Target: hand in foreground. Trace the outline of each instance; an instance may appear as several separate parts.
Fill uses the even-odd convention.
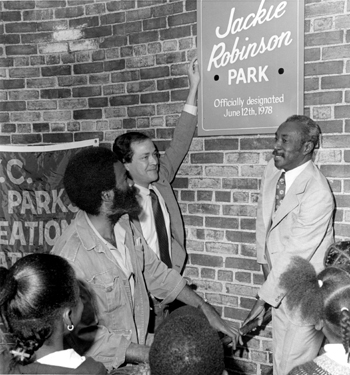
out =
[[[232,342],[227,345],[235,350],[236,348],[238,340],[240,344],[243,345],[243,342],[239,330],[233,327],[227,322],[221,318],[213,306],[208,303],[202,303],[199,308],[200,308],[207,318],[211,326],[218,331],[232,338]]]
[[[245,325],[255,319],[258,318],[258,325],[259,327],[262,323],[266,309],[266,302],[263,300],[259,299],[258,298],[253,307],[249,313],[247,317],[243,323],[243,325]]]

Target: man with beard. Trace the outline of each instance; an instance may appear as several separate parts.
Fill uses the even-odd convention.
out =
[[[116,368],[127,363],[141,363],[148,362],[147,330],[149,319],[149,304],[148,291],[160,299],[170,302],[176,298],[182,302],[198,308],[204,313],[214,328],[232,337],[234,348],[238,337],[238,332],[218,315],[214,308],[189,288],[179,273],[167,267],[147,245],[141,233],[129,220],[129,216],[138,216],[140,209],[136,196],[136,190],[128,179],[125,168],[112,151],[102,147],[96,147],[83,150],[74,156],[69,162],[64,175],[64,185],[70,199],[80,210],[73,221],[62,234],[53,248],[52,252],[65,258],[71,263],[81,284],[81,294],[84,304],[84,310],[81,322],[72,332],[68,341],[78,353],[88,355],[101,362],[109,369]]]
[[[272,323],[274,374],[285,375],[295,366],[315,358],[322,344],[323,334],[310,325],[302,325],[289,316],[284,297],[285,293],[279,286],[279,277],[289,266],[291,257],[298,255],[309,260],[319,273],[323,267],[324,254],[333,241],[333,220],[334,201],[330,188],[326,179],[312,161],[313,152],[319,141],[320,127],[307,116],[293,115],[281,124],[276,133],[272,160],[268,164],[264,173],[258,206],[256,228],[257,261],[262,265],[265,280],[257,295],[256,302],[244,323],[248,323],[257,317],[260,325],[267,306],[272,306]]]

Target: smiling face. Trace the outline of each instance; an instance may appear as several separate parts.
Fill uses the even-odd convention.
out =
[[[275,134],[275,141],[273,154],[274,156],[274,161],[276,168],[288,171],[293,169],[303,164],[311,159],[313,146],[309,139],[305,142],[303,139],[302,125],[297,122],[285,122],[280,126]]]
[[[158,179],[158,175],[159,163],[158,152],[153,144],[152,140],[148,139],[141,142],[134,142],[130,145],[133,152],[131,162],[125,162],[124,166],[129,173],[135,183],[143,187],[147,188],[150,184]]]

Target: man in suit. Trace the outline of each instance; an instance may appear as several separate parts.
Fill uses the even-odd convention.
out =
[[[288,314],[284,299],[285,294],[279,287],[279,278],[289,265],[292,256],[298,255],[310,261],[318,273],[323,267],[324,253],[333,241],[333,220],[334,200],[328,182],[312,161],[313,152],[319,141],[320,128],[315,122],[306,116],[293,115],[281,124],[276,133],[272,160],[268,163],[263,178],[257,213],[256,243],[257,247],[257,262],[262,265],[265,281],[257,294],[256,301],[244,324],[258,317],[259,325],[269,304],[272,308],[272,330],[273,340],[274,374],[285,375],[296,365],[303,363],[316,357],[322,343],[323,335],[312,326],[302,324]]]
[[[151,139],[145,134],[138,132],[128,132],[116,138],[113,146],[113,150],[124,165],[139,192],[139,202],[142,208],[142,212],[134,223],[143,234],[149,246],[166,265],[182,274],[187,255],[184,240],[184,227],[181,212],[171,186],[178,170],[191,145],[197,122],[196,96],[200,78],[197,59],[193,59],[189,65],[188,73],[190,85],[189,93],[184,108],[174,132],[173,139],[163,155],[159,157],[156,147]],[[151,331],[155,329],[167,313],[167,306],[163,305],[157,300],[152,297],[154,318],[154,327],[150,327]],[[161,214],[155,217],[157,209],[154,205],[158,203]],[[159,233],[163,228],[165,233]]]

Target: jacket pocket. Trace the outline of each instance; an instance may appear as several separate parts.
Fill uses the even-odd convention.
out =
[[[103,311],[108,313],[112,312],[118,308],[126,303],[122,286],[123,281],[120,279],[119,275],[115,275],[114,273],[107,269],[105,272],[93,275],[91,279],[88,282],[90,286],[95,292],[95,297],[97,301],[98,308]]]

